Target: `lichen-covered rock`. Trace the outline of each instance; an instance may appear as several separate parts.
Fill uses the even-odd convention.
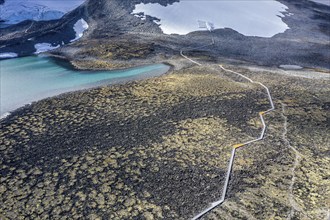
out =
[[[0,219],[39,218],[66,219],[188,219],[221,196],[222,189],[232,145],[258,137],[261,127],[258,112],[267,109],[269,104],[262,88],[245,82],[221,71],[217,66],[187,68],[158,78],[121,85],[110,86],[72,93],[38,102],[19,110],[0,122],[1,127],[0,142],[6,146],[0,148]],[[251,72],[241,69],[244,73],[267,84],[276,100],[276,111],[265,116],[268,127],[265,140],[237,150],[226,202],[204,219],[285,219],[289,216],[300,219],[304,218],[321,219],[327,215],[329,184],[327,166],[330,162],[326,156],[328,152],[328,130],[326,126],[328,105],[326,83],[318,80],[303,81],[289,77],[278,78],[267,73]],[[295,153],[284,139],[283,114],[287,117],[287,141],[302,154],[297,163]],[[282,112],[279,100],[286,104],[286,112]],[[319,92],[314,90],[314,84],[318,87]]]

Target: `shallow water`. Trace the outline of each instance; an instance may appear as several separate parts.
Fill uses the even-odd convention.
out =
[[[105,84],[110,84],[123,82],[129,80],[139,79],[147,77],[158,76],[168,71],[170,67],[163,64],[157,64],[123,70],[111,71],[78,71],[59,65],[51,58],[35,56],[5,60],[0,61],[0,73],[1,85],[0,102],[1,100],[0,114],[2,115],[26,104],[66,92],[79,90],[93,87]]]
[[[163,6],[157,3],[141,4],[136,5],[133,14],[143,12],[144,14],[159,18],[160,20],[159,24],[164,33],[169,34],[186,34],[190,32],[200,30],[198,26],[198,20],[214,23],[215,28],[231,28],[246,36],[272,37],[276,34],[281,33],[289,28],[282,20],[283,14],[288,8],[284,5],[274,0],[191,0],[181,0],[180,2],[176,2],[171,5]],[[145,17],[140,16],[142,20]]]

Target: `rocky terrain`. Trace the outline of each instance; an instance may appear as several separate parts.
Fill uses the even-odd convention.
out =
[[[262,126],[257,113],[269,108],[269,102],[263,88],[219,68],[219,63],[266,85],[270,89],[275,105],[275,111],[265,116],[268,127],[264,140],[237,150],[227,197],[224,203],[202,218],[205,219],[330,219],[329,122],[330,95],[329,50],[329,8],[306,0],[281,0],[294,15],[283,18],[290,27],[286,32],[270,38],[246,37],[230,29],[215,30],[211,35],[207,32],[195,32],[184,36],[163,34],[150,16],[144,22],[130,14],[135,4],[141,2],[160,2],[165,5],[174,2],[157,0],[105,1],[89,1],[59,20],[38,22],[27,21],[1,30],[0,36],[1,52],[15,52],[22,56],[34,53],[34,44],[42,42],[58,43],[64,41],[67,45],[51,52],[50,55],[67,58],[78,69],[116,69],[157,62],[163,62],[174,66],[168,74],[156,78],[74,92],[46,99],[18,109],[5,119],[0,120],[0,219],[189,219],[220,198],[232,146],[258,137]],[[68,43],[74,34],[71,26],[82,17],[91,27],[80,41]],[[282,64],[293,64],[303,66],[302,70],[283,70],[276,67]],[[180,50],[184,48],[186,55],[204,64],[198,66],[180,57]],[[213,46],[197,50],[188,49],[210,43],[212,36],[216,42]]]
[[[188,219],[221,196],[222,187],[232,144],[251,139],[258,135],[260,126],[257,112],[268,108],[267,98],[262,89],[220,70],[216,64],[203,67],[192,67],[170,73],[162,77],[138,82],[77,92],[41,101],[21,109],[1,122],[1,162],[0,215],[2,219],[19,219],[25,217],[33,219],[60,218],[76,219],[84,217],[91,219]],[[275,99],[276,111],[267,116],[269,127],[264,141],[239,150],[235,160],[233,176],[230,183],[229,198],[224,204],[205,217],[205,219],[284,219],[290,216],[294,219],[327,219],[329,203],[329,141],[328,137],[329,105],[329,78],[327,73],[302,72],[302,73],[319,75],[319,79],[293,77],[280,71],[254,70],[229,66],[255,79],[268,84]]]
[[[3,29],[0,34],[0,52],[14,52],[21,56],[28,55],[35,51],[34,44],[39,43],[50,43],[54,45],[65,43],[66,45],[51,53],[62,56],[75,62],[87,61],[92,69],[98,64],[93,63],[96,59],[105,62],[103,66],[115,67],[129,64],[124,57],[118,56],[105,57],[108,48],[117,45],[126,44],[121,50],[125,54],[125,48],[144,46],[153,49],[147,53],[140,54],[135,52],[132,61],[142,64],[148,60],[161,62],[178,56],[180,49],[187,47],[191,48],[205,44],[205,40],[209,38],[209,33],[204,31],[194,32],[187,35],[164,35],[157,24],[152,21],[157,18],[147,16],[147,20],[142,20],[131,14],[136,4],[155,2],[165,5],[175,2],[175,0],[139,0],[129,1],[113,0],[109,1],[105,0],[95,1],[87,0],[84,4],[59,20],[38,22],[28,21]],[[330,51],[329,39],[330,19],[329,6],[319,4],[306,0],[279,0],[289,8],[285,14],[283,20],[291,29],[270,38],[250,37],[245,36],[231,29],[220,29],[215,31],[213,35],[217,43],[215,47],[204,50],[207,55],[214,59],[220,59],[243,60],[247,62],[260,65],[277,66],[284,64],[293,64],[308,67],[329,68]],[[89,28],[82,40],[78,42],[70,43],[74,36],[73,26],[81,17],[88,22]],[[89,49],[91,44],[100,46],[99,51],[95,53]]]

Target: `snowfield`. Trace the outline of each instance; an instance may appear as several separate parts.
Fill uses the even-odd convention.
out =
[[[44,20],[49,20],[58,19],[68,12],[69,12],[76,8],[84,2],[84,0],[6,0],[4,4],[0,6],[0,20],[4,20],[3,24],[15,24],[21,22],[25,20],[37,20],[35,21]]]
[[[163,6],[157,3],[137,4],[132,14],[137,15],[141,20],[145,19],[145,14],[160,19],[158,23],[165,34],[179,34],[183,35],[195,31],[200,30],[198,27],[198,20],[202,20],[214,23],[215,28],[231,28],[246,36],[272,37],[276,34],[283,32],[289,28],[282,20],[283,14],[288,8],[284,5],[274,0],[269,0],[265,1],[261,0],[241,1],[223,1],[201,0],[190,1],[186,0],[183,0],[167,6]]]

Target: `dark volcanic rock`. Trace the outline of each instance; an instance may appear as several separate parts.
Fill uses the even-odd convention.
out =
[[[114,43],[126,39],[139,39],[138,44],[151,44],[156,48],[162,48],[153,53],[153,62],[166,60],[162,54],[167,54],[172,57],[178,55],[181,49],[187,47],[191,48],[204,45],[210,41],[209,32],[197,31],[186,36],[172,35],[164,35],[159,27],[151,17],[143,21],[131,14],[136,3],[153,3],[157,2],[163,5],[173,4],[174,0],[138,0],[131,1],[111,0],[101,0],[99,1],[87,1],[81,6],[58,21],[40,22],[34,22],[32,26],[30,21],[3,29],[0,35],[1,52],[15,52],[21,55],[27,55],[34,52],[33,46],[35,43],[46,42],[57,44],[62,42],[67,43],[74,37],[73,25],[78,19],[83,18],[89,23],[89,29],[81,40],[85,44],[78,46],[76,42],[53,52],[59,55],[64,56],[72,60],[77,60],[76,53],[83,53],[88,42],[92,40],[108,41]],[[216,30],[213,34],[216,42],[212,47],[203,49],[213,60],[227,58],[246,61],[262,65],[273,66],[284,64],[292,64],[309,67],[330,68],[328,60],[330,59],[330,46],[329,42],[330,34],[328,30],[330,25],[329,14],[329,7],[324,5],[316,4],[310,1],[296,1],[281,0],[281,2],[289,7],[287,14],[292,12],[293,16],[287,16],[281,19],[291,28],[284,33],[278,34],[271,38],[247,37],[229,29]],[[84,60],[100,59],[96,54],[86,54]]]

